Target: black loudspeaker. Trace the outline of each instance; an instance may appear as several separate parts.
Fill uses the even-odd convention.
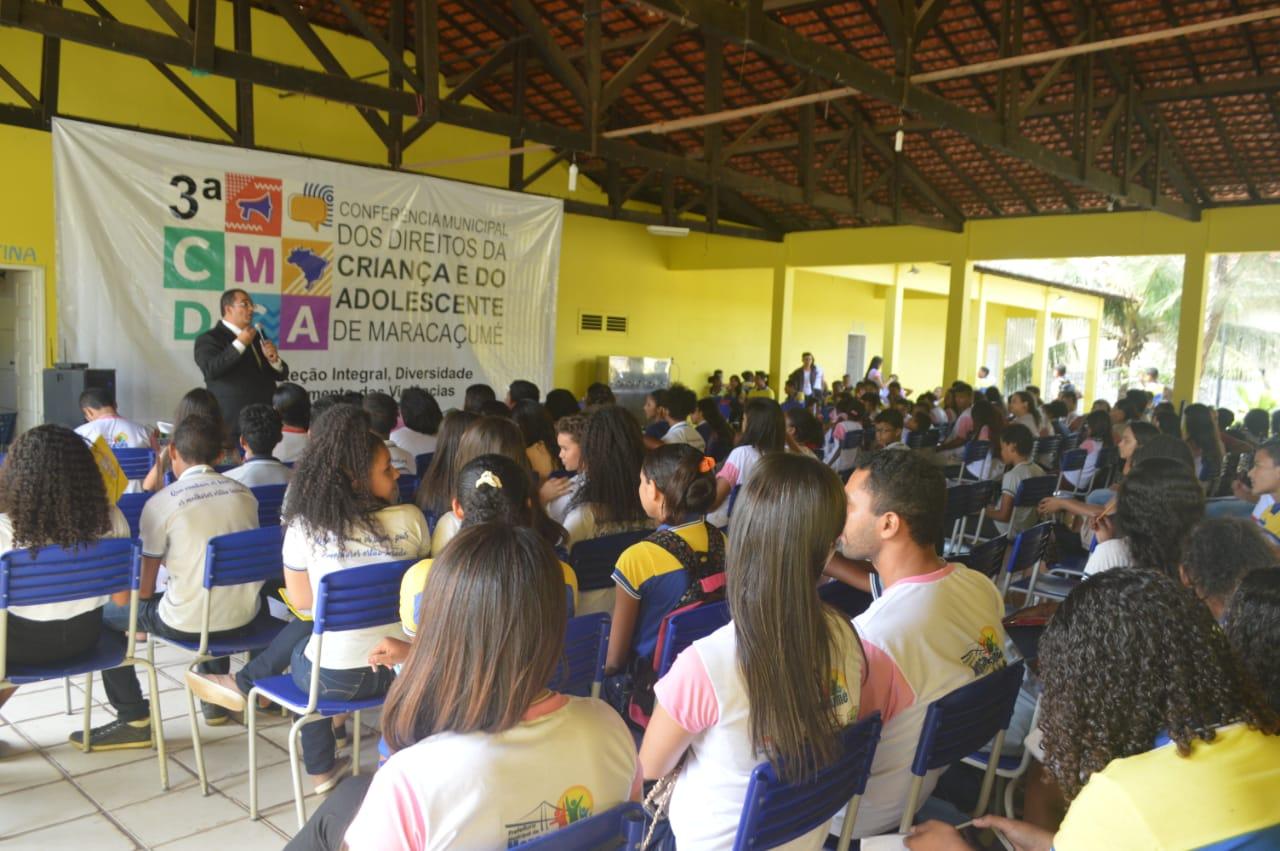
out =
[[[114,397],[116,385],[115,369],[59,368],[43,370],[44,410],[44,422],[62,425],[73,429],[85,422],[78,402],[81,393],[88,388],[105,388],[110,390]]]

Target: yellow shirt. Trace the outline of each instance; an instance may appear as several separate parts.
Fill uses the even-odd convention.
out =
[[[411,638],[416,634],[418,613],[420,608],[421,595],[432,565],[432,559],[428,558],[415,563],[403,576],[400,594],[400,612],[403,632]],[[565,585],[571,589],[575,612],[578,605],[578,586],[576,574],[569,565],[560,561]]]
[[[749,398],[764,397],[762,398],[776,399],[776,393],[772,388],[767,387],[763,388],[753,388],[746,392],[746,396]]]
[[[1280,736],[1267,736],[1240,723],[1220,728],[1213,743],[1196,741],[1188,758],[1178,755],[1175,743],[1166,744],[1141,754],[1114,760],[1091,778],[1072,803],[1053,842],[1055,851],[1082,851],[1086,849],[1175,849],[1236,847],[1230,840],[1254,833],[1266,837],[1257,847],[1273,847],[1265,839],[1280,839]]]

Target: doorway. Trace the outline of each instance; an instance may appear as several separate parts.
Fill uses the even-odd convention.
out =
[[[0,413],[18,413],[15,435],[42,422],[42,372],[45,366],[44,337],[45,319],[44,270],[27,267],[0,267]]]
[[[866,347],[867,337],[863,334],[848,333],[845,372],[853,381],[857,381],[859,376],[864,375],[866,370]]]

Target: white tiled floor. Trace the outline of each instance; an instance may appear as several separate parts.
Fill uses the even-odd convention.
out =
[[[0,848],[66,849],[104,851],[141,848],[186,849],[281,849],[296,829],[287,748],[287,727],[284,719],[258,716],[266,731],[258,743],[259,797],[263,817],[257,822],[248,819],[248,761],[246,728],[233,723],[214,728],[200,724],[211,795],[200,795],[182,680],[187,654],[161,645],[156,651],[169,773],[169,791],[160,789],[156,751],[148,749],[85,753],[67,743],[68,734],[81,727],[82,677],[72,688],[73,715],[67,716],[61,680],[23,688],[0,709]],[[376,762],[376,715],[365,719],[361,764],[370,770]],[[99,678],[95,678],[93,724],[102,724],[111,718]],[[319,800],[313,796],[306,798],[308,814],[316,809]]]

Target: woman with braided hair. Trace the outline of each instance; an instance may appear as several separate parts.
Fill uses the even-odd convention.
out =
[[[1018,849],[1089,849],[1278,847],[1280,836],[1280,722],[1205,606],[1175,580],[1151,569],[1114,570],[1091,578],[1072,591],[1049,623],[1039,644],[1040,673],[1044,688],[1040,718],[1046,767],[1071,803],[1057,834],[1021,822],[989,815],[975,820],[975,826],[999,830]],[[917,827],[905,843],[911,850],[968,848],[953,827],[930,821]]]
[[[10,448],[0,471],[0,552],[47,547],[74,549],[90,545],[102,538],[129,538],[129,525],[118,508],[110,504],[95,458],[82,437],[59,425],[42,425],[25,432]],[[44,664],[76,656],[95,646],[101,634],[105,597],[39,605],[10,607],[7,622],[6,663],[11,664]],[[16,689],[0,690],[1,706]]]

